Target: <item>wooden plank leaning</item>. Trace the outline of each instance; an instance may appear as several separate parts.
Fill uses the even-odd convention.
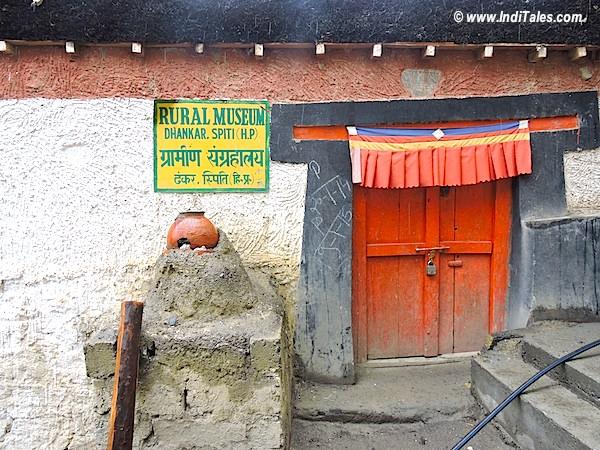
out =
[[[108,450],[131,450],[133,439],[135,408],[135,399],[138,374],[139,354],[143,307],[143,301],[124,301],[121,305],[121,315],[118,335],[115,374],[108,437]]]

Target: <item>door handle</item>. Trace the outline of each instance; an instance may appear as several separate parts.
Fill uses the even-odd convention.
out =
[[[451,267],[462,267],[463,265],[463,261],[461,260],[452,260],[448,262],[448,266]]]

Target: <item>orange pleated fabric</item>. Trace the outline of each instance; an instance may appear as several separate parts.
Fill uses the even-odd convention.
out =
[[[435,186],[454,186],[467,185],[531,173],[532,169],[529,130],[520,129],[521,137],[526,130],[527,138],[501,142],[479,143],[475,145],[457,146],[455,141],[450,147],[443,140],[424,143],[423,148],[394,151],[388,147],[384,150],[377,150],[377,139],[370,139],[369,149],[361,148],[361,142],[354,141],[351,147],[351,154],[353,174],[353,181],[365,187],[380,188],[405,188]],[[487,139],[476,139],[466,140],[462,137],[465,142],[482,141]],[[387,145],[392,140],[387,139]],[[416,141],[413,137],[411,144]]]

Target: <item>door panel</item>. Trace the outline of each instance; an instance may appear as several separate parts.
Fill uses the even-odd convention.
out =
[[[370,189],[366,192],[368,197],[367,204],[367,243],[370,244],[423,242],[425,235],[425,189]]]
[[[454,284],[455,270],[447,264],[455,259],[455,255],[445,254],[440,254],[439,278],[440,276],[439,300],[439,354],[453,353],[454,337]]]
[[[440,190],[440,209],[441,213],[439,218],[440,234],[440,241],[451,241],[456,240],[455,233],[455,213],[456,189],[449,187],[442,187]]]
[[[398,223],[400,215],[400,205],[398,192],[393,190],[381,189],[377,189],[372,192],[367,192],[368,196],[368,213],[367,217],[369,226],[367,228],[367,243],[396,242],[398,238]]]
[[[399,285],[399,272],[398,257],[379,257],[370,259],[368,263],[369,295],[368,320],[368,340],[369,358],[391,358],[398,351],[399,341],[399,323],[402,312],[398,307]]]
[[[421,301],[422,291],[422,274],[420,261],[423,257],[413,256],[411,257],[381,257],[369,258],[368,265],[368,273],[369,285],[373,288],[369,291],[370,299],[368,307],[368,359],[385,358],[392,358],[400,356],[411,356],[423,354],[423,310]],[[412,288],[406,289],[406,280],[411,280]]]
[[[440,226],[440,237],[442,245],[450,247],[444,256],[443,270],[452,273],[440,279],[440,321],[444,323],[440,330],[440,353],[462,352],[480,349],[488,333],[490,270],[493,236],[495,196],[495,183],[483,183],[475,185],[448,188],[447,193],[441,192]]]
[[[415,249],[425,241],[426,189],[393,190],[389,189],[368,189],[367,218],[367,279],[369,298],[367,309],[367,345],[369,358],[391,358],[399,356],[410,356],[423,353],[423,306],[422,302],[423,288],[423,256],[416,253]]]
[[[353,313],[355,324],[355,341],[359,360],[370,358],[387,358],[469,351],[481,348],[487,334],[501,326],[508,267],[508,241],[510,221],[510,180],[449,188],[383,189],[355,188]],[[435,276],[426,276],[426,265],[430,256],[437,267]],[[441,251],[418,251],[433,247],[448,247]]]
[[[489,308],[490,274],[490,255],[469,254],[471,255],[456,255],[456,258],[462,261],[462,266],[455,268],[454,285],[454,341],[453,352],[463,352],[480,350],[489,332],[488,326]]]
[[[463,241],[491,241],[493,232],[494,207],[495,197],[495,183],[490,182],[467,186],[452,188],[455,193],[454,218],[454,240]],[[444,210],[442,217],[447,213]]]

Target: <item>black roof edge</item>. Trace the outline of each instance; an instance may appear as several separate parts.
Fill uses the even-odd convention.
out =
[[[0,40],[53,41],[65,40],[89,43],[113,43],[120,42],[167,43],[203,42],[208,44],[229,43],[388,43],[392,42],[478,44],[510,43],[519,44],[558,44],[600,46],[600,0],[500,0],[485,2],[478,0],[255,0],[128,0],[45,0],[38,6],[31,6],[30,0],[2,0],[0,4]],[[503,14],[505,20],[501,23],[467,23],[469,14],[477,13]],[[572,23],[555,22],[559,14],[579,14]],[[550,14],[554,22],[547,22]]]

